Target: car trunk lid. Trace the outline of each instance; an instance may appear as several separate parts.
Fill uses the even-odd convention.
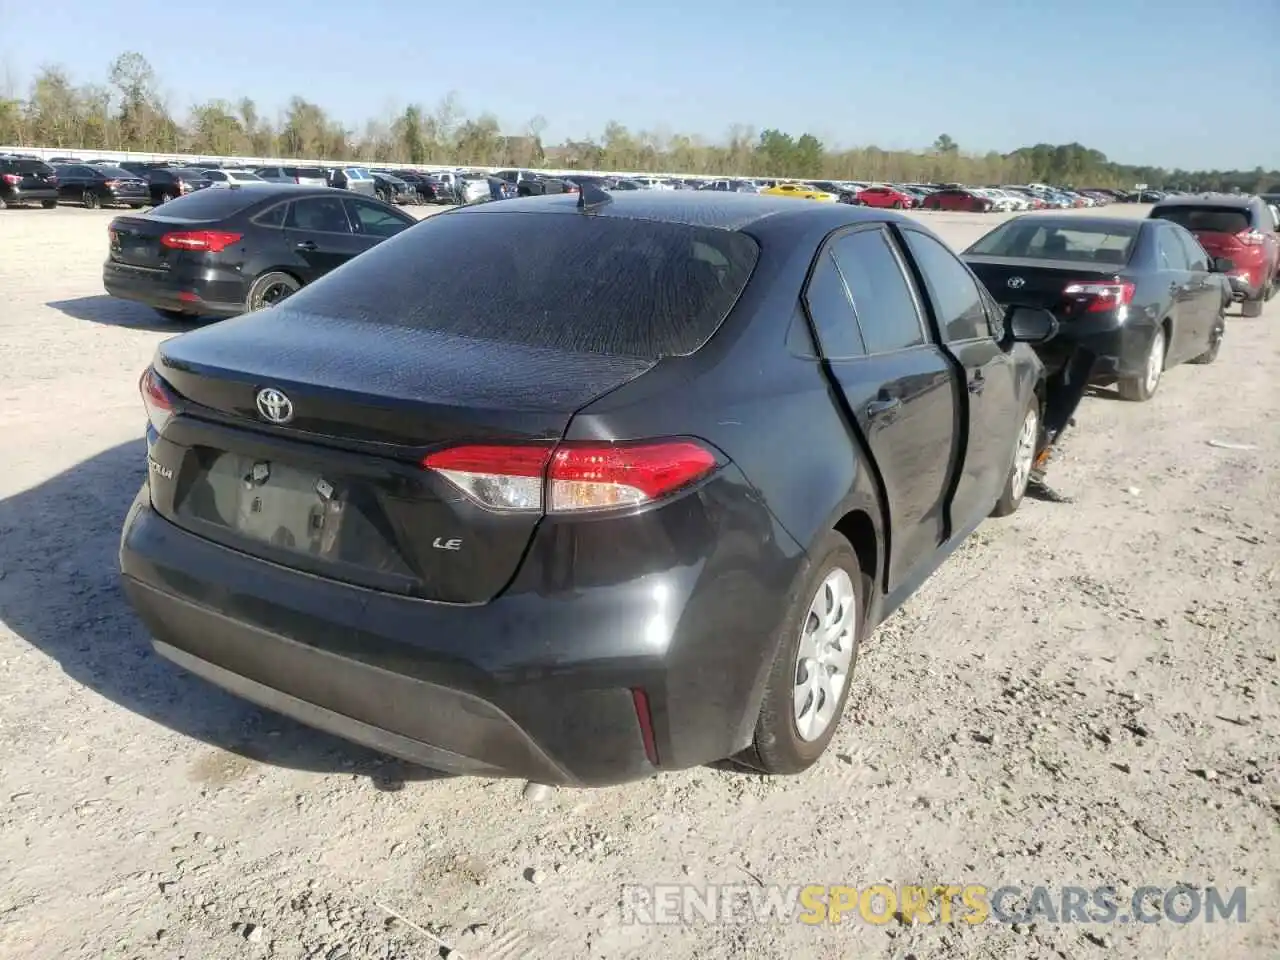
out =
[[[964,255],[965,262],[1001,304],[1035,306],[1050,310],[1062,321],[1074,322],[1080,317],[1084,297],[1066,291],[1074,284],[1115,282],[1121,278],[1122,271],[1119,265],[1106,265],[1055,260],[1027,259],[1012,260],[1007,258],[972,255]]]
[[[152,441],[150,481],[155,509],[178,525],[247,554],[345,582],[446,602],[479,603],[495,597],[512,577],[540,519],[540,511],[499,511],[483,508],[421,462],[428,453],[464,443],[516,444],[559,440],[577,409],[652,367],[649,361],[486,342],[417,329],[317,316],[288,310],[286,305],[272,309],[269,324],[260,315],[239,318],[168,341],[158,349],[154,368],[179,396],[176,414]],[[275,391],[268,402],[258,403],[262,390]],[[281,416],[281,398],[293,416]]]

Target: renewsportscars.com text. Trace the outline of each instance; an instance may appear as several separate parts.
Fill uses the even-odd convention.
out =
[[[648,886],[624,885],[620,902],[624,923],[642,925],[674,925],[704,923],[758,923],[797,922],[814,926],[858,922],[880,925],[891,922],[935,924],[1032,923],[1065,924],[1124,924],[1245,922],[1247,911],[1247,888],[1141,885],[1126,892],[1114,886],[1070,886],[902,885],[876,884],[864,887],[813,884],[792,886],[736,884],[716,885],[669,884]]]

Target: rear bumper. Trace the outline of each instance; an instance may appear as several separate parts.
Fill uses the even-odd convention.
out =
[[[56,201],[60,195],[55,187],[50,189],[15,189],[8,193],[4,194],[5,201],[14,205],[52,201]]]
[[[103,199],[104,203],[137,207],[151,204],[152,201],[149,190],[148,192],[126,194],[113,192]]]
[[[748,744],[771,651],[774,618],[780,615],[799,554],[774,555],[773,577],[747,577],[738,569],[725,572],[728,556],[613,585],[554,589],[555,574],[537,555],[566,549],[564,532],[536,538],[517,580],[498,600],[476,605],[441,604],[350,586],[268,563],[195,536],[154,513],[145,484],[126,520],[120,547],[121,584],[162,656],[248,700],[373,749],[447,772],[586,786],[618,783],[730,756]],[[642,718],[648,723],[659,765],[651,763]],[[707,580],[718,587],[694,592],[694,586]]]
[[[1147,324],[1129,323],[1093,333],[1080,334],[1064,323],[1057,337],[1038,350],[1048,370],[1057,370],[1070,353],[1078,348],[1092,352],[1097,358],[1093,371],[1094,380],[1128,378],[1142,375],[1145,371],[1145,363],[1154,333],[1153,327]]]
[[[1230,285],[1232,300],[1237,302],[1247,300],[1256,300],[1260,298],[1262,293],[1261,287],[1253,283],[1248,276],[1228,275],[1227,279]]]
[[[103,266],[103,285],[109,295],[141,303],[156,309],[180,311],[194,315],[230,317],[244,312],[248,286],[238,273],[215,268],[183,266],[171,271],[150,270],[131,267],[108,260]]]

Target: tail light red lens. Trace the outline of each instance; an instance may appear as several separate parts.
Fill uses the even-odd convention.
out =
[[[242,234],[222,231],[178,231],[164,234],[160,240],[162,246],[171,249],[218,253],[223,251],[229,246],[242,240]]]
[[[109,188],[117,188],[120,184],[120,180],[113,179],[105,181],[104,185]]]
[[[158,434],[174,413],[176,396],[172,389],[150,365],[143,374],[138,384],[148,419]]]
[[[1084,299],[1085,303],[1083,312],[1105,312],[1131,304],[1135,293],[1135,284],[1127,282],[1107,282],[1081,281],[1068,284],[1064,290],[1065,296]]]
[[[642,505],[662,498],[709,475],[719,465],[716,456],[700,444],[687,440],[610,443],[569,441],[558,443],[515,445],[467,445],[442,450],[424,457],[423,466],[441,475],[472,500],[489,509],[507,511],[534,511],[563,514]]]
[[[18,175],[9,173],[7,174],[0,175],[0,179],[9,184],[14,185],[18,184],[22,178]]]

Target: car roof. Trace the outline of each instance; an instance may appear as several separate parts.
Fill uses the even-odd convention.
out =
[[[813,225],[829,231],[847,224],[891,220],[907,223],[915,221],[885,210],[767,195],[698,191],[635,191],[611,194],[613,201],[585,215],[676,223],[735,231],[758,227],[788,229]],[[477,205],[457,212],[471,214],[506,212],[557,214],[577,213],[578,195],[552,195]]]
[[[1253,196],[1205,195],[1193,195],[1166,198],[1157,202],[1154,207],[1161,208],[1179,206],[1219,206],[1229,208],[1247,209],[1258,199]]]

